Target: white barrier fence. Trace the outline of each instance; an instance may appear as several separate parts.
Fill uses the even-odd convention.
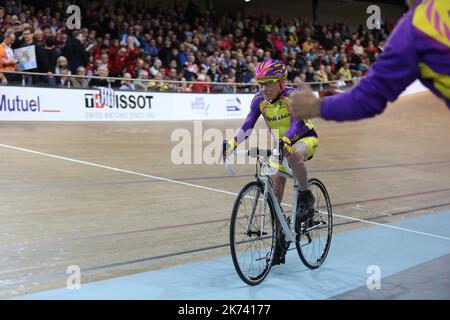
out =
[[[0,121],[143,121],[166,120],[214,120],[241,119],[246,117],[254,94],[216,94],[170,93],[128,91],[106,91],[110,96],[106,99],[99,89],[64,89],[29,87],[0,86]],[[428,90],[416,80],[403,94],[410,94]]]

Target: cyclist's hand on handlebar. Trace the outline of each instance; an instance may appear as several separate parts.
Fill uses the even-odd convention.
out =
[[[231,138],[226,144],[226,147],[224,151],[224,155],[226,158],[230,156],[237,147],[237,143],[235,138]]]

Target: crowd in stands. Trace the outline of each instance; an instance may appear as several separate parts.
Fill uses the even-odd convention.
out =
[[[147,90],[169,92],[233,92],[235,83],[246,83],[250,85],[237,88],[242,91],[254,90],[254,71],[257,64],[269,57],[281,59],[287,65],[289,83],[298,77],[307,82],[324,82],[336,80],[351,80],[365,75],[370,65],[376,61],[393,26],[384,24],[382,29],[366,30],[361,26],[352,32],[347,24],[338,22],[332,24],[320,25],[303,18],[286,21],[283,17],[275,18],[269,15],[253,16],[247,13],[236,12],[229,14],[218,13],[213,10],[201,10],[196,0],[186,2],[176,1],[170,4],[149,5],[142,1],[117,1],[112,5],[110,0],[76,1],[82,9],[82,28],[78,30],[69,30],[66,24],[68,15],[66,11],[71,2],[66,0],[22,0],[21,5],[11,0],[0,0],[0,80],[4,84],[22,81],[22,77],[1,72],[18,70],[12,51],[25,46],[36,45],[37,69],[28,70],[47,74],[44,76],[25,76],[26,83],[43,84],[52,86],[84,88],[100,86],[109,86],[123,90]],[[124,80],[108,80],[104,77],[120,77]],[[102,77],[98,78],[73,77],[73,75]],[[182,81],[179,85],[168,81]],[[214,85],[208,82],[220,83]]]

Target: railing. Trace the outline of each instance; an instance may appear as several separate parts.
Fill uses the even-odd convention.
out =
[[[130,79],[118,77],[104,77],[85,75],[66,75],[19,71],[0,71],[0,74],[12,74],[17,76],[16,82],[8,82],[10,85],[19,83],[23,86],[30,85],[29,81],[33,82],[33,77],[40,77],[44,79],[55,77],[63,77],[69,80],[78,78],[88,80],[95,79],[106,80],[109,88],[113,87],[112,83],[120,80],[120,84],[125,81],[133,84],[140,83],[147,83],[148,85],[143,86],[144,91],[177,92],[187,92],[182,90],[192,84],[198,84],[205,85],[207,94],[212,92],[217,93],[243,93],[248,92],[252,93],[258,91],[258,85],[255,83],[240,83],[218,82],[194,81],[179,81],[167,80],[145,79]],[[337,80],[322,82],[307,82],[315,91],[319,91],[339,88],[344,89],[350,87],[362,78],[354,78],[350,80]],[[42,86],[49,87],[43,82],[31,83],[34,86]],[[57,87],[63,87],[72,88],[71,81],[67,81],[66,85]],[[296,87],[295,83],[286,82],[286,86]],[[160,86],[166,84],[168,89],[173,88],[170,90],[162,90]],[[158,83],[160,87],[154,86],[148,87],[150,83]],[[242,92],[237,88],[243,88]],[[133,89],[136,91],[142,91],[138,89]],[[87,88],[94,88],[91,85]],[[189,91],[194,93],[196,91]]]

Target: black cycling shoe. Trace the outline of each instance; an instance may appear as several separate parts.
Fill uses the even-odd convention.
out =
[[[277,265],[284,264],[285,262],[285,258],[289,245],[284,239],[283,233],[281,233],[281,234],[277,236],[278,240],[276,245],[274,251],[273,259],[271,264],[272,266]]]
[[[308,218],[312,218],[314,215],[314,208],[315,198],[310,189],[306,191],[300,191],[299,194],[298,217],[300,220],[300,222],[305,222]]]
[[[283,264],[285,263],[285,259],[286,251],[282,248],[280,246],[276,246],[273,258],[271,265],[273,266]]]

